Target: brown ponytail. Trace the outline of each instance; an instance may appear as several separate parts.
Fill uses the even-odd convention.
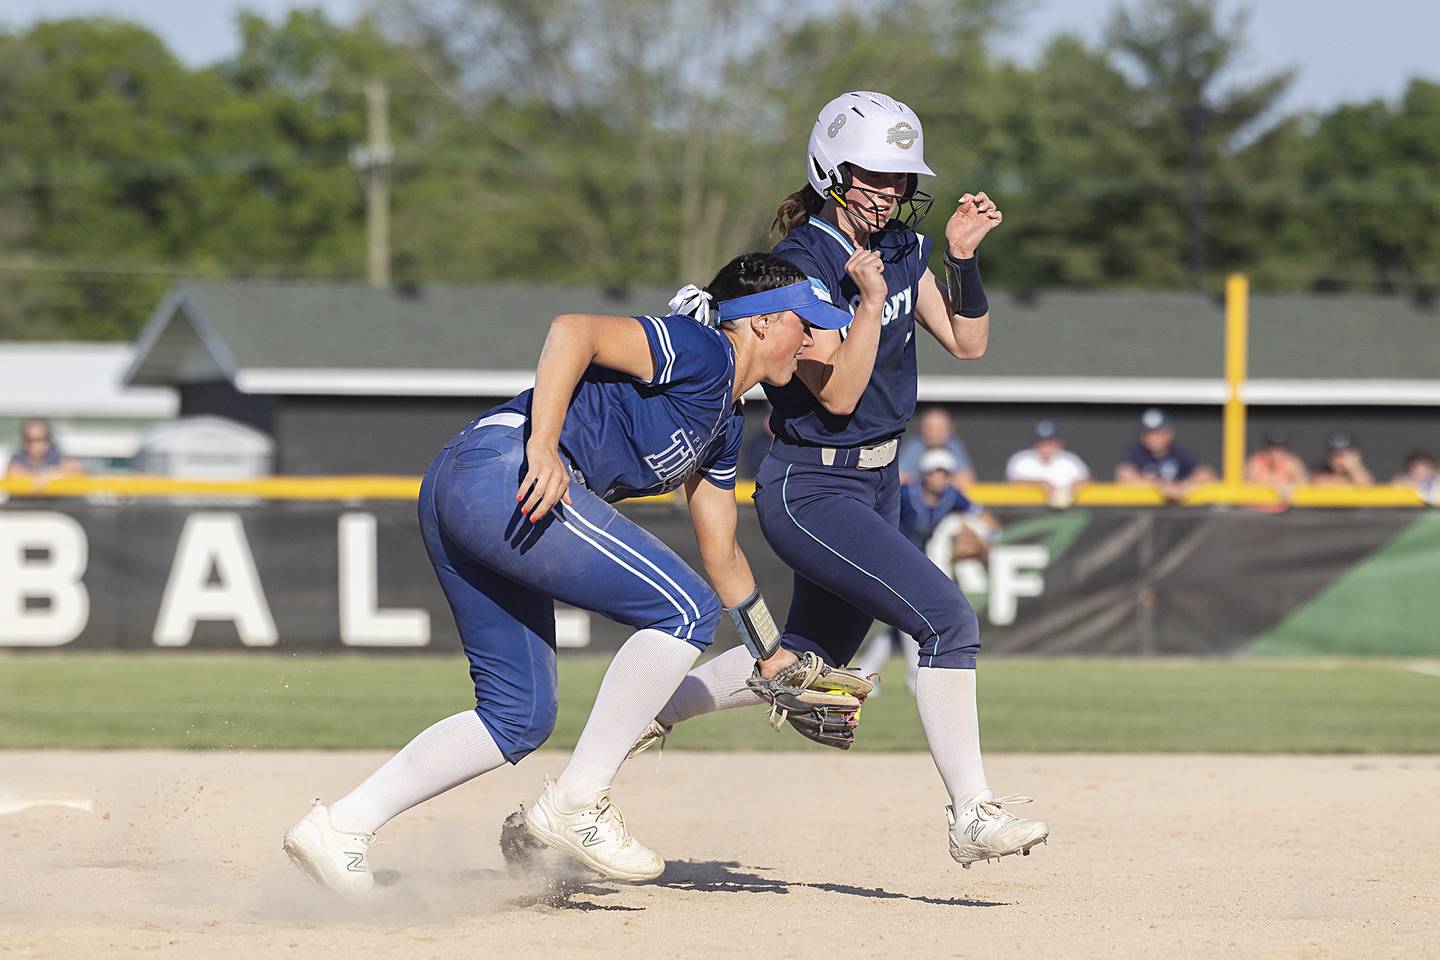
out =
[[[809,216],[820,212],[824,205],[824,199],[807,183],[803,188],[794,192],[783,198],[777,206],[772,228],[772,235],[777,241],[785,237]]]

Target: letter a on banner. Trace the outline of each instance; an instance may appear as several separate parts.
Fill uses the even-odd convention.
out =
[[[370,513],[346,513],[340,516],[338,530],[339,558],[339,620],[342,643],[352,646],[425,646],[430,640],[429,615],[426,610],[415,608],[380,609],[378,605],[378,542],[376,518]]]
[[[271,646],[277,644],[278,634],[261,585],[241,519],[234,513],[198,513],[188,515],[164,593],[152,640],[158,646],[188,646],[198,620],[232,620],[244,646]],[[212,569],[218,582],[210,584]]]
[[[81,579],[88,562],[88,545],[83,528],[72,517],[57,513],[25,512],[0,516],[0,646],[59,646],[75,640],[85,628],[89,617],[89,596]]]

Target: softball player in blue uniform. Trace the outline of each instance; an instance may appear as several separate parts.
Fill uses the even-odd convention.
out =
[[[615,879],[640,880],[660,875],[664,861],[629,835],[607,791],[627,751],[711,639],[724,603],[745,623],[768,622],[747,561],[736,542],[735,477],[743,421],[737,400],[755,384],[788,382],[812,328],[836,328],[850,317],[821,297],[802,271],[764,253],[741,255],[712,281],[718,328],[685,316],[652,317],[560,316],[553,322],[538,364],[535,386],[471,423],[445,445],[424,476],[418,514],[425,545],[457,622],[475,686],[476,706],[430,726],[356,789],[328,808],[319,803],[285,835],[284,850],[316,882],[346,894],[366,894],[373,885],[366,852],[375,831],[400,812],[508,761],[515,764],[547,739],[557,716],[554,600],[591,610],[637,629],[615,656],[570,763],[528,811],[527,823],[534,836]],[[713,590],[663,543],[609,506],[623,498],[667,492],[684,486],[695,532]]]
[[[1049,836],[1044,822],[1013,816],[1001,804],[1029,798],[996,798],[988,787],[979,745],[974,672],[979,645],[977,618],[958,586],[899,530],[900,489],[894,456],[916,402],[915,328],[918,323],[958,360],[983,356],[989,333],[988,304],[981,284],[976,248],[1003,217],[985,193],[964,194],[945,227],[945,279],[939,281],[927,268],[932,244],[913,230],[932,199],[917,189],[919,175],[933,175],[923,158],[923,129],[913,110],[883,94],[854,91],[827,103],[812,130],[807,151],[808,186],[781,201],[775,223],[783,237],[773,251],[825,285],[837,303],[851,303],[854,322],[842,332],[818,332],[791,382],[766,387],[775,440],[758,473],[755,501],[763,534],[778,556],[796,571],[793,598],[782,640],[790,650],[817,652],[828,664],[848,664],[875,618],[914,636],[920,645],[916,701],[934,759],[953,803],[946,808],[951,855],[962,864],[1024,851]],[[635,747],[657,740],[672,723],[708,710],[755,702],[733,691],[750,665],[726,653],[691,673]],[[888,289],[883,309],[868,308],[843,268],[853,253],[869,250],[882,257]]]
[[[949,558],[951,562],[969,559],[984,560],[988,555],[990,546],[999,535],[999,526],[995,517],[952,484],[958,461],[948,449],[937,447],[925,451],[919,461],[920,481],[900,487],[899,528],[917,548],[929,555],[928,547],[943,523],[951,516],[959,516],[964,521],[950,543]],[[878,673],[896,650],[903,651],[908,660],[907,685],[913,694],[918,679],[919,659],[918,645],[913,637],[891,626],[876,634],[854,665],[856,672],[865,677]]]

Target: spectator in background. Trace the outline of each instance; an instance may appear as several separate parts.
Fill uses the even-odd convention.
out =
[[[1055,423],[1049,419],[1038,421],[1032,430],[1032,445],[1011,455],[1006,466],[1006,480],[1016,483],[1038,483],[1044,487],[1049,505],[1058,508],[1067,507],[1073,503],[1075,490],[1090,478],[1088,467],[1081,458],[1066,449],[1066,444]]]
[[[963,519],[951,542],[951,565],[962,560],[987,560],[992,544],[998,541],[1001,530],[997,519],[981,506],[972,502],[954,483],[955,457],[944,447],[934,447],[924,452],[918,464],[921,482],[904,486],[900,490],[899,529],[917,547],[926,552],[942,523],[952,514],[957,514]],[[902,652],[908,665],[907,684],[914,693],[920,659],[918,644],[914,637],[888,626],[876,636],[860,657],[852,662],[861,676],[876,675],[895,652]]]
[[[1160,408],[1149,408],[1141,415],[1139,439],[1115,469],[1116,483],[1150,485],[1170,502],[1181,501],[1194,486],[1214,481],[1214,470],[1174,443],[1175,432],[1167,415]]]
[[[1291,502],[1294,487],[1309,483],[1308,472],[1300,458],[1290,450],[1288,434],[1282,430],[1272,430],[1266,433],[1264,446],[1250,457],[1246,464],[1245,477],[1247,483],[1270,486],[1276,490],[1284,504]]]
[[[898,457],[899,479],[902,484],[914,484],[920,480],[919,462],[921,457],[927,450],[938,447],[948,450],[955,460],[951,483],[958,489],[963,489],[975,482],[975,471],[967,449],[962,441],[954,435],[953,421],[949,412],[944,407],[932,406],[925,409],[919,417],[919,435],[906,438],[902,444]]]
[[[75,460],[64,456],[54,442],[48,425],[43,419],[34,418],[23,421],[20,432],[20,449],[10,457],[5,477],[29,476],[42,481],[58,476],[77,475],[82,472]]]
[[[1336,431],[1330,435],[1324,460],[1312,472],[1312,481],[1315,485],[1362,487],[1374,485],[1374,477],[1364,463],[1360,448],[1351,434],[1345,431]]]
[[[1435,456],[1425,451],[1414,450],[1406,458],[1404,472],[1396,476],[1392,482],[1397,485],[1413,488],[1425,502],[1434,505],[1440,505],[1440,473]]]

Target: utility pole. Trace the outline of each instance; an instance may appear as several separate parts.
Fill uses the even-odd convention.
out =
[[[388,137],[388,92],[384,81],[370,80],[364,84],[367,112],[367,142],[365,146],[353,148],[350,162],[365,182],[368,262],[367,275],[369,284],[377,289],[390,286],[389,216],[389,183],[394,151]]]

